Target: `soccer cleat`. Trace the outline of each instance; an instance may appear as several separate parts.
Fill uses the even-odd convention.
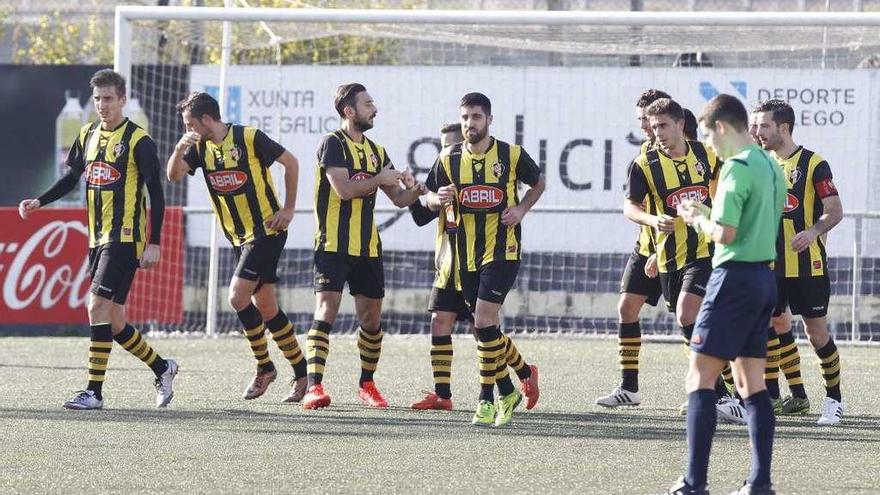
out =
[[[360,385],[358,392],[358,397],[368,406],[376,408],[387,408],[388,404],[386,400],[378,390],[373,381],[365,381]]]
[[[737,399],[729,396],[725,396],[718,400],[716,407],[718,420],[720,419],[728,423],[741,424],[747,424],[746,412],[745,408],[741,405]]]
[[[446,399],[439,397],[435,392],[427,392],[424,398],[411,404],[411,408],[415,410],[445,410],[449,411],[453,409],[453,405],[451,399]]]
[[[502,397],[499,397],[496,402],[496,415],[494,421],[494,425],[497,427],[504,426],[510,423],[514,411],[521,401],[523,396],[521,392],[514,389],[514,391],[507,395]]]
[[[775,415],[780,415],[782,411],[783,403],[782,399],[777,397],[778,398],[772,398],[771,401],[772,408]]]
[[[730,495],[775,495],[776,493],[771,484],[766,485],[759,487],[755,487],[747,482],[745,482],[742,487],[738,490],[731,492]]]
[[[289,380],[289,384],[291,387],[291,393],[281,402],[288,403],[297,403],[301,402],[306,394],[308,386],[308,380],[306,375],[298,378],[293,377]]]
[[[791,396],[787,396],[782,402],[781,410],[778,414],[783,415],[804,415],[810,412],[810,403],[808,398],[803,398]]]
[[[322,384],[315,384],[310,387],[307,392],[302,401],[302,405],[303,409],[316,409],[328,407],[331,403],[331,397],[325,393]]]
[[[823,402],[821,415],[817,423],[819,425],[836,425],[841,421],[844,414],[844,404],[830,397],[825,397]]]
[[[85,410],[102,409],[103,405],[103,400],[97,398],[92,390],[80,390],[82,391],[77,391],[74,397],[63,404],[64,408],[76,410]]]
[[[674,485],[665,492],[664,495],[709,495],[708,485],[696,488],[691,486],[681,477],[676,481]]]
[[[171,401],[173,397],[173,390],[172,383],[178,372],[179,367],[176,361],[167,358],[167,368],[161,376],[155,378],[154,385],[156,389],[156,407],[163,408],[167,406]]]
[[[530,365],[529,367],[531,371],[530,377],[523,381],[521,385],[522,393],[526,398],[526,404],[525,406],[527,410],[531,410],[537,405],[540,395],[538,376],[538,369],[536,365]]]
[[[269,386],[277,377],[277,370],[273,368],[271,371],[261,372],[258,371],[247,388],[243,396],[244,400],[251,400],[259,397],[263,395]]]
[[[639,393],[629,391],[619,386],[608,395],[600,397],[595,400],[595,404],[609,408],[613,408],[621,406],[638,406],[641,402],[641,398]]]
[[[472,419],[472,424],[479,426],[489,426],[494,424],[496,411],[495,406],[491,401],[481,400],[478,404],[477,408]]]

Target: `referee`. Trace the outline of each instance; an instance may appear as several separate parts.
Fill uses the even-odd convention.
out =
[[[700,127],[709,144],[725,159],[712,211],[700,203],[685,201],[678,209],[686,223],[717,243],[712,262],[713,268],[691,340],[691,356],[686,386],[689,393],[687,420],[688,460],[687,474],[668,491],[673,494],[708,494],[707,475],[711,445],[717,421],[714,386],[715,381],[727,361],[732,361],[737,386],[747,409],[752,460],[750,476],[738,493],[773,494],[770,472],[775,419],[763,376],[766,362],[767,344],[766,330],[776,301],[775,277],[769,265],[776,258],[775,243],[786,194],[786,182],[777,163],[753,141],[748,132],[748,113],[738,98],[722,94],[709,101],[700,118]]]

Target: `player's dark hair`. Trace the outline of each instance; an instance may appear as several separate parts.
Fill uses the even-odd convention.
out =
[[[689,140],[698,140],[698,125],[697,120],[694,114],[688,108],[683,108],[684,118],[684,130],[683,130],[685,138]]]
[[[334,106],[340,117],[344,118],[344,107],[350,107],[354,108],[357,96],[359,94],[366,91],[366,87],[359,83],[349,83],[341,85],[337,88],[334,100]]]
[[[185,111],[189,111],[190,115],[197,119],[201,119],[206,114],[216,121],[221,121],[221,116],[218,102],[210,94],[203,92],[194,92],[176,104],[177,112],[182,114]]]
[[[736,130],[740,132],[746,131],[748,127],[748,113],[745,107],[739,99],[729,94],[719,94],[711,99],[704,108],[698,120],[708,128],[715,131],[717,121],[721,121],[730,125]]]
[[[440,132],[442,134],[451,133],[453,132],[462,133],[462,128],[461,124],[456,122],[457,123],[446,123],[441,127]]]
[[[671,96],[665,92],[657,89],[651,88],[652,89],[645,90],[639,97],[636,104],[637,108],[644,108],[652,103],[657,100],[663,98],[671,99]]]
[[[93,89],[97,87],[109,87],[111,86],[115,88],[118,96],[121,97],[125,95],[126,91],[126,82],[122,75],[110,69],[101,69],[92,76],[89,83],[91,88]]]
[[[779,99],[770,99],[758,103],[754,110],[755,113],[762,112],[772,112],[772,119],[777,125],[788,124],[790,134],[792,133],[795,122],[795,115],[793,109],[786,101]]]
[[[650,116],[654,116],[667,115],[675,121],[678,122],[685,118],[682,107],[676,102],[670,98],[661,98],[648,105],[645,109],[645,115]]]
[[[484,94],[476,92],[472,92],[464,95],[461,99],[460,103],[460,107],[480,106],[483,111],[486,115],[491,115],[491,103],[489,98]]]

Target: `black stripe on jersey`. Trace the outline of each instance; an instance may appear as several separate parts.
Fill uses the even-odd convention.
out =
[[[232,126],[233,138],[234,145],[239,146],[242,151],[237,161],[236,165],[248,175],[248,182],[244,193],[250,213],[255,238],[266,236],[266,230],[262,220],[262,216],[259,201],[256,195],[256,189],[255,182],[249,159],[250,153],[255,153],[252,142],[249,147],[244,136],[244,126]],[[244,236],[244,232],[240,235]]]
[[[372,228],[374,221],[374,209],[375,199],[378,194],[378,189],[375,193],[361,198],[360,232],[361,244],[364,248],[364,254],[369,255],[369,248],[372,238]],[[376,167],[377,174],[381,171],[382,165],[382,157],[379,156],[378,147],[368,138],[364,137],[365,158],[363,163],[361,163],[362,170],[367,171],[369,166],[370,155],[375,156],[379,161]]]
[[[340,201],[339,211],[338,232],[338,245],[337,252],[347,254],[349,249],[350,239],[350,231],[349,226],[352,210],[352,200],[347,201]]]
[[[233,225],[235,236],[240,239],[245,233],[244,224],[235,205],[234,199],[234,195],[218,195],[211,195],[215,196],[227,206]],[[225,159],[215,157],[214,164],[217,171],[235,167],[235,165],[230,163],[228,168]]]
[[[652,178],[657,191],[661,198],[665,197],[668,189],[663,171],[659,151],[655,148],[651,148],[646,154],[648,165],[650,169]],[[676,242],[674,234],[666,237],[663,246],[656,246],[657,250],[663,249],[666,261],[667,271],[671,272],[676,270]],[[656,215],[668,214],[666,204],[653,204],[655,209],[652,213]]]
[[[122,178],[118,181],[112,197],[113,207],[113,216],[111,230],[111,236],[113,232],[121,232],[124,216],[126,199],[125,194],[125,186],[128,180],[128,167],[129,157],[133,150],[131,150],[131,136],[137,127],[132,122],[128,121],[120,141],[125,145],[123,153],[116,157],[114,167],[122,174]],[[135,209],[135,222],[138,223],[139,210]],[[135,190],[136,199],[139,196],[140,188]],[[138,187],[142,186],[141,181],[138,181]],[[106,154],[106,150],[102,150],[102,154]],[[135,201],[137,207],[140,201]]]
[[[793,194],[803,202],[805,198],[806,183],[812,178],[808,176],[809,164],[814,153],[806,149],[802,149],[796,168],[801,173],[801,179],[793,186]],[[809,248],[797,253],[798,261],[798,272],[799,276],[811,276],[812,272],[812,264]],[[798,213],[792,217],[795,234],[806,230],[805,211],[804,205],[800,204]]]
[[[688,149],[693,152],[698,163],[702,163],[704,168],[704,175],[703,177],[705,181],[711,180],[712,174],[711,164],[709,162],[708,156],[704,147],[700,143],[696,143],[687,142]],[[697,251],[698,249],[700,236],[688,227],[686,240],[687,244],[687,259],[696,260],[698,255]],[[706,197],[705,204],[711,208],[712,204],[711,197]],[[712,255],[714,243],[709,243],[709,254]]]
[[[499,162],[507,165],[499,178],[498,176],[498,184],[505,193],[506,198],[507,184],[513,169],[516,164],[511,163],[510,154],[510,148],[509,144],[502,142],[497,142],[497,158]],[[501,213],[496,213],[498,218],[497,225],[495,251],[493,259],[500,261],[506,259],[507,237],[508,228],[501,221]],[[520,230],[518,225],[514,228],[516,235],[517,241],[519,241]],[[514,188],[514,199],[517,199],[516,185]],[[504,208],[508,207],[505,203]]]

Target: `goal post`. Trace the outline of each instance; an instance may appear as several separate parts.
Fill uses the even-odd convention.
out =
[[[640,136],[633,118],[633,105],[641,89],[660,87],[695,112],[715,93],[737,94],[749,107],[764,98],[788,98],[797,111],[796,139],[828,159],[848,212],[845,221],[829,234],[829,270],[832,280],[831,328],[837,337],[880,342],[880,274],[880,200],[870,192],[880,188],[880,164],[875,157],[880,145],[880,71],[869,69],[880,60],[880,12],[839,13],[378,10],[119,6],[116,10],[114,66],[123,74],[149,114],[160,153],[174,144],[182,129],[172,103],[193,89],[217,95],[224,119],[261,128],[300,158],[299,199],[282,264],[281,303],[299,329],[309,324],[314,297],[311,290],[312,196],[315,147],[320,136],[339,125],[331,104],[336,84],[364,81],[380,108],[372,138],[386,147],[395,163],[413,169],[421,179],[438,151],[437,131],[442,123],[456,120],[457,98],[469,90],[485,91],[493,100],[493,135],[522,145],[547,173],[549,189],[524,222],[524,257],[518,283],[504,306],[507,330],[567,334],[616,334],[616,305],[620,272],[636,238],[636,227],[620,215],[627,164],[635,154]],[[170,190],[172,203],[184,207],[184,324],[158,325],[158,330],[217,333],[237,330],[236,318],[223,301],[221,289],[232,270],[232,254],[224,239],[211,245],[213,220],[200,175]],[[380,201],[377,212],[385,255],[387,329],[403,333],[426,332],[431,321],[424,310],[433,276],[433,227],[417,228],[406,213]],[[646,334],[674,335],[674,323],[662,306],[646,309],[642,315]],[[351,307],[343,304],[340,329],[355,327]]]

